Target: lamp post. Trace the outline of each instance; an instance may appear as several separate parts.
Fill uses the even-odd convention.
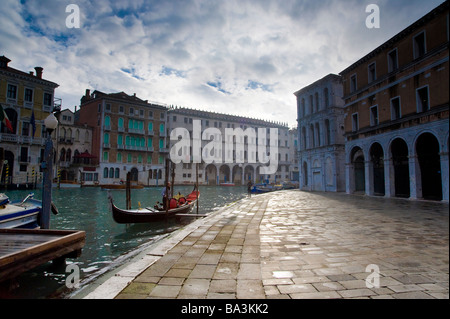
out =
[[[43,179],[42,205],[41,222],[41,229],[50,229],[50,216],[52,197],[52,187],[53,153],[53,146],[51,134],[58,124],[56,117],[52,113],[44,120],[44,124],[48,133],[45,145],[44,160],[41,165],[44,172]]]

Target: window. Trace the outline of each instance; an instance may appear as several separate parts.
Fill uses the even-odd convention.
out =
[[[371,126],[375,126],[379,124],[378,111],[378,106],[372,106],[370,109],[370,124]]]
[[[107,167],[105,167],[103,173],[103,178],[108,178],[108,171],[109,171]]]
[[[353,115],[352,113],[352,131],[356,132],[359,128],[358,113],[354,113]]]
[[[119,168],[115,168],[115,177],[117,180],[120,176],[120,169]]]
[[[124,106],[119,106],[119,114],[123,114],[124,112]]]
[[[29,136],[30,128],[29,130],[30,125],[31,124],[27,122],[23,122],[22,125],[22,136]]]
[[[17,98],[17,87],[16,85],[8,84],[7,94],[7,98],[16,100]]]
[[[325,131],[326,129],[325,143],[326,145],[330,145],[331,143],[331,131],[330,122],[327,118],[325,121]]]
[[[110,127],[111,121],[110,116],[105,116],[104,123],[104,125],[106,129],[110,129]]]
[[[106,104],[105,109],[106,112],[111,112],[111,104]]]
[[[329,107],[329,93],[328,88],[324,88],[323,95],[324,93],[324,104],[326,108]]]
[[[301,104],[301,112],[303,118],[306,114],[305,100],[303,97]]]
[[[357,89],[357,78],[356,74],[355,74],[351,76],[350,81],[350,93],[352,93],[356,91]]]
[[[108,161],[109,154],[106,150],[104,153],[103,151],[103,161]]]
[[[124,119],[122,118],[118,118],[118,127],[122,129],[124,128]]]
[[[109,170],[109,178],[114,178],[114,168],[111,167]]]
[[[33,102],[33,89],[25,88],[24,98],[25,102]]]
[[[173,122],[176,122],[177,121],[177,117],[175,116],[173,116],[172,119]]]
[[[319,111],[320,106],[319,99],[319,94],[317,93],[315,93],[315,102],[316,112]]]
[[[127,162],[130,163],[132,162],[132,154],[128,153],[127,156]]]
[[[135,108],[131,107],[129,109],[129,115],[134,115],[134,109]]]
[[[413,46],[414,58],[416,59],[422,57],[426,52],[425,32],[426,31],[423,31],[417,35],[413,38]]]
[[[418,113],[427,111],[430,109],[429,100],[429,91],[428,86],[426,86],[416,90],[417,110]]]
[[[370,83],[376,80],[376,62],[372,63],[368,66],[368,83]]]
[[[144,117],[144,110],[139,110],[139,115],[140,117]]]
[[[117,163],[122,163],[122,154],[121,153],[117,153]]]
[[[310,114],[313,114],[314,110],[313,101],[313,97],[314,96],[310,95]]]
[[[123,136],[124,135],[120,134],[118,135],[117,136],[117,144],[119,145],[123,145]]]
[[[163,120],[165,119],[165,114],[166,113],[162,112],[160,114],[160,119]]]
[[[153,117],[153,111],[149,111],[148,114],[148,116],[151,120]]]
[[[104,133],[104,144],[107,144],[105,145],[109,144],[109,133]]]
[[[44,93],[44,100],[43,104],[46,106],[51,106],[52,104],[52,94],[48,93]]]
[[[398,68],[398,55],[397,48],[395,48],[395,49],[389,52],[388,55],[388,72],[392,72],[397,70]]]
[[[401,118],[401,110],[400,97],[396,97],[396,98],[391,99],[391,120],[396,120]]]

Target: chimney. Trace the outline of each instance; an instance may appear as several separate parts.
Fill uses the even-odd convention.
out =
[[[3,68],[7,68],[8,66],[8,64],[11,60],[6,57],[4,55],[0,57],[0,67]]]
[[[43,68],[41,67],[35,67],[36,73],[36,77],[39,77],[37,78],[42,79]]]
[[[85,96],[89,98],[90,96],[90,89],[86,89]]]

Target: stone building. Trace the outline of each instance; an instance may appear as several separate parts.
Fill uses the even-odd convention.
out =
[[[419,199],[448,200],[449,192],[448,180],[449,112],[449,1],[442,4],[341,72],[343,79],[346,116],[345,121],[345,132],[346,192],[350,193]]]
[[[53,139],[53,143],[55,150],[55,157],[54,164],[60,183],[73,184],[80,184],[81,181],[85,184],[93,184],[98,181],[98,173],[94,173],[98,163],[98,158],[92,155],[92,128],[86,125],[79,125],[75,124],[75,113],[68,109],[55,113],[59,123],[57,128],[52,135]]]
[[[344,161],[345,140],[343,136],[344,130],[344,104],[342,99],[343,93],[341,76],[330,74],[294,93],[297,99],[299,154],[298,152],[300,179],[300,189],[318,191],[331,191],[336,192],[345,190]]]
[[[107,94],[96,90],[91,95],[90,90],[86,90],[86,94],[82,97],[80,108],[77,115],[77,124],[92,126],[92,155],[99,159],[99,164],[96,170],[99,185],[112,184],[118,184],[125,181],[127,172],[131,172],[131,178],[132,182],[144,185],[163,185],[165,161],[168,155],[166,118],[167,120],[167,107],[163,105],[138,98],[135,94],[129,95],[123,92]]]
[[[186,129],[186,138],[191,138],[194,142],[194,123],[200,120],[202,133],[209,128],[216,129],[214,136],[221,139],[221,146],[227,142],[226,129],[240,129],[244,131],[248,128],[253,128],[257,134],[255,137],[245,136],[232,140],[235,147],[228,155],[224,145],[220,150],[213,150],[221,160],[208,164],[203,161],[199,164],[199,184],[212,185],[218,185],[226,183],[232,183],[236,185],[246,185],[249,180],[253,183],[268,182],[278,182],[290,180],[289,137],[289,130],[287,125],[245,117],[185,108],[170,108],[168,120],[171,133],[176,127]],[[270,145],[278,147],[277,157],[278,170],[272,174],[260,174],[260,167],[265,165],[258,161],[258,154],[247,147],[251,143],[258,144],[258,139],[265,142],[267,149]],[[187,152],[190,156],[182,163],[176,165],[175,179],[176,183],[192,184],[196,182],[196,165],[192,159],[192,143],[191,150]],[[278,128],[278,134],[275,139],[270,135],[270,128]],[[199,141],[203,150],[209,142],[209,138]],[[263,135],[258,134],[258,128],[264,129]],[[175,145],[177,141],[171,141],[171,148]],[[239,144],[243,149],[238,150]],[[230,161],[226,161],[227,154]],[[239,157],[243,162],[237,161]],[[253,157],[256,161],[250,160]]]
[[[8,65],[12,61],[4,56],[0,56],[0,103],[11,124],[11,128],[6,127],[4,120],[0,127],[0,178],[0,185],[11,187],[26,187],[41,180],[40,165],[43,157],[45,140],[47,133],[43,122],[54,110],[59,108],[61,104],[60,99],[55,99],[55,90],[59,85],[43,78],[43,67],[36,67],[35,72],[23,72]]]

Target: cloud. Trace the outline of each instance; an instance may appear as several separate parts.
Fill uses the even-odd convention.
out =
[[[66,7],[72,0],[3,0],[0,15],[0,55],[7,55],[12,61],[10,65],[24,71],[31,70],[38,65],[44,67],[44,78],[60,84],[55,96],[63,98],[63,105],[72,108],[77,105],[86,88],[110,92],[124,91],[130,94],[135,93],[142,99],[183,106],[281,121],[295,126],[296,108],[294,92],[330,73],[338,73],[441,3],[441,1],[400,0],[396,1],[380,0],[367,1],[351,0],[306,1],[302,0],[235,0],[217,1],[195,0],[151,1],[137,0],[131,1],[77,0],[81,15],[81,29],[69,29],[65,27]],[[376,30],[365,28],[365,6],[370,3],[378,3],[381,11],[381,28]]]

